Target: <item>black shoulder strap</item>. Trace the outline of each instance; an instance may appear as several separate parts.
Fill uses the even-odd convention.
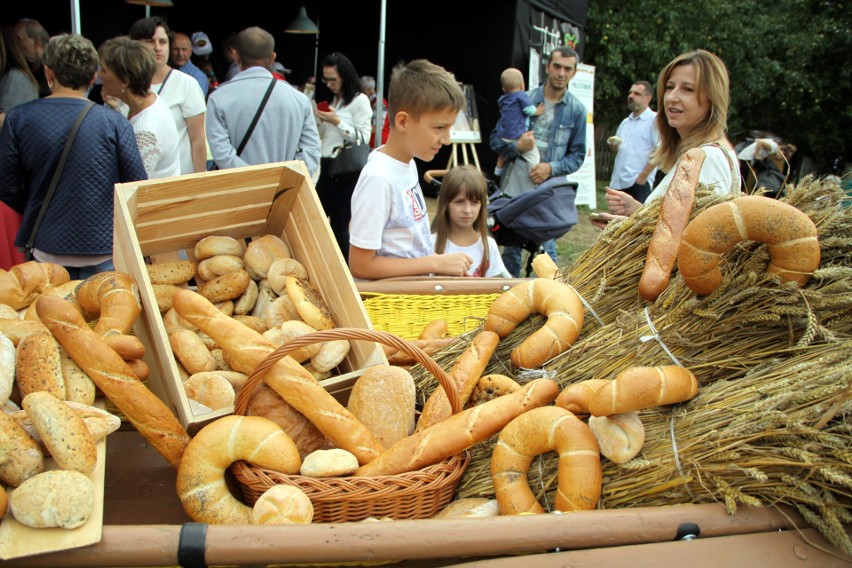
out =
[[[75,138],[80,127],[88,113],[94,105],[93,101],[87,100],[85,105],[79,114],[69,133],[69,135],[60,158],[58,162],[49,186],[26,245],[25,250],[26,260],[31,260],[36,235],[57,186]]]
[[[269,99],[277,81],[279,81],[274,77],[273,77],[265,94],[255,115],[236,152],[237,156],[241,155],[241,154],[249,139]]]

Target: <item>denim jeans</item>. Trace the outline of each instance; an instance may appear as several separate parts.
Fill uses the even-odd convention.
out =
[[[65,267],[70,276],[71,280],[84,280],[95,274],[102,272],[115,270],[112,258],[100,263],[100,264],[88,266],[76,267],[71,267],[67,266]]]
[[[523,267],[521,265],[523,248],[514,246],[505,246],[501,255],[505,266],[508,272],[514,277],[521,277],[521,271]],[[556,251],[555,240],[551,239],[542,243],[542,247],[547,254],[558,264]],[[524,274],[525,277],[530,275]]]

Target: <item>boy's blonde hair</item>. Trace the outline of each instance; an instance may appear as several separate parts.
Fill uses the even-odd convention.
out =
[[[521,88],[523,81],[523,76],[520,70],[513,68],[506,68],[501,74],[501,86],[504,91],[512,91]]]
[[[465,108],[465,98],[462,90],[455,78],[443,68],[424,59],[420,59],[396,65],[392,73],[388,93],[388,106],[391,119],[390,124],[391,128],[395,128],[395,117],[400,112],[406,112],[416,120],[425,113],[443,110],[458,112]]]

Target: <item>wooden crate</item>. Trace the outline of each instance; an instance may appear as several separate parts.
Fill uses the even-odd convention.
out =
[[[321,293],[339,327],[372,328],[358,292],[338,248],[309,176],[302,162],[293,161],[116,185],[114,255],[116,269],[131,274],[137,281],[144,310],[134,329],[147,348],[146,361],[151,368],[150,388],[171,406],[185,427],[192,432],[214,419],[232,413],[232,407],[197,416],[193,415],[179,378],[178,371],[144,263],[146,257],[186,251],[190,259],[196,242],[209,235],[226,235],[239,239],[274,234],[286,241],[296,259],[306,267],[310,280]],[[340,367],[345,375],[330,380],[349,384],[366,367],[387,363],[381,347],[373,343],[353,342],[350,353]]]

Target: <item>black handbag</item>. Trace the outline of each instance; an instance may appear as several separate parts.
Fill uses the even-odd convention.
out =
[[[329,160],[327,173],[330,177],[337,178],[348,178],[357,177],[367,162],[371,149],[369,145],[363,138],[357,130],[355,143],[348,142],[337,149],[335,155]]]

